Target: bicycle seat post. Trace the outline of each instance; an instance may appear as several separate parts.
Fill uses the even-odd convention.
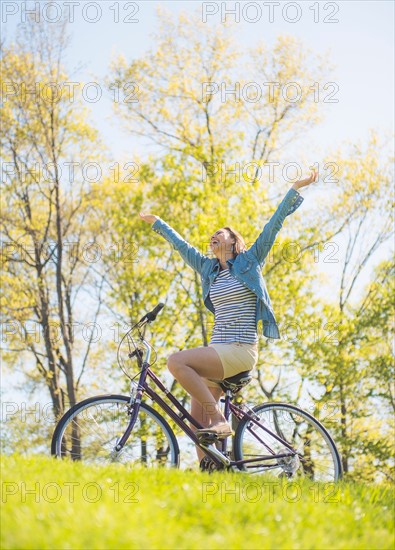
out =
[[[228,421],[230,413],[230,403],[233,397],[232,392],[230,389],[227,389],[225,393],[225,397],[220,400],[224,403],[224,414],[226,421]]]

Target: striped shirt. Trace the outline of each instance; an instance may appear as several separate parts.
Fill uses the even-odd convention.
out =
[[[215,310],[215,319],[213,332],[209,343],[241,342],[246,343],[254,343],[258,341],[256,319],[256,308],[257,296],[229,273],[229,269],[224,269],[219,272],[210,289],[210,298]]]

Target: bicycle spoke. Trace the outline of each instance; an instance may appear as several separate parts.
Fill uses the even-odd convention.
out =
[[[256,422],[247,420],[241,424],[239,435],[236,435],[238,452],[237,459],[247,460],[243,467],[249,471],[256,473],[260,463],[263,472],[268,450],[277,464],[271,467],[279,469],[277,473],[289,477],[305,476],[318,481],[332,481],[338,477],[340,469],[338,456],[333,443],[320,424],[308,414],[292,406],[277,404],[273,404],[254,409]],[[260,462],[247,462],[252,458],[261,458]],[[287,444],[295,451],[288,449]]]
[[[116,452],[115,448],[128,426],[130,419],[127,408],[127,399],[119,398],[98,398],[94,401],[81,406],[75,413],[64,421],[61,432],[56,436],[56,454],[65,458],[97,463],[116,462],[127,464],[141,464],[145,466],[166,466],[173,465],[178,457],[171,436],[159,420],[160,416],[147,406],[141,406],[138,417],[131,433],[124,447],[120,452]]]

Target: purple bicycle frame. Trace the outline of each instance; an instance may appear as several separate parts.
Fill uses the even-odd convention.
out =
[[[192,429],[184,421],[185,419],[197,428],[204,428],[201,424],[193,418],[190,414],[163,384],[150,368],[149,363],[143,362],[136,393],[133,409],[130,420],[125,432],[115,448],[118,452],[123,448],[133,428],[138,416],[141,402],[144,392],[168,414],[172,419],[188,436],[201,449],[218,465],[222,465],[222,461],[209,450],[206,446],[202,446],[199,440]],[[242,410],[231,402],[231,392],[227,390],[224,401],[225,405],[224,410],[224,415],[227,421],[231,412],[240,420],[247,418],[269,434],[290,450],[294,455],[298,452],[289,444],[266,427],[247,411]],[[289,457],[289,454],[275,454],[273,450],[260,438],[254,432],[254,435],[271,454],[262,456],[255,458],[236,461],[230,461],[230,465],[240,466],[249,463],[277,458]],[[160,389],[176,408],[180,412],[178,414],[151,388],[147,384],[146,380],[147,376],[154,382],[156,386]],[[220,450],[224,455],[227,450],[227,438],[220,440],[222,444]],[[253,433],[250,427],[246,428]]]

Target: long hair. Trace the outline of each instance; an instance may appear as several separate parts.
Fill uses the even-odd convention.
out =
[[[232,249],[235,256],[236,256],[242,252],[245,252],[247,249],[245,242],[243,238],[240,233],[231,227],[225,225],[224,229],[226,229],[236,241],[233,245]]]

